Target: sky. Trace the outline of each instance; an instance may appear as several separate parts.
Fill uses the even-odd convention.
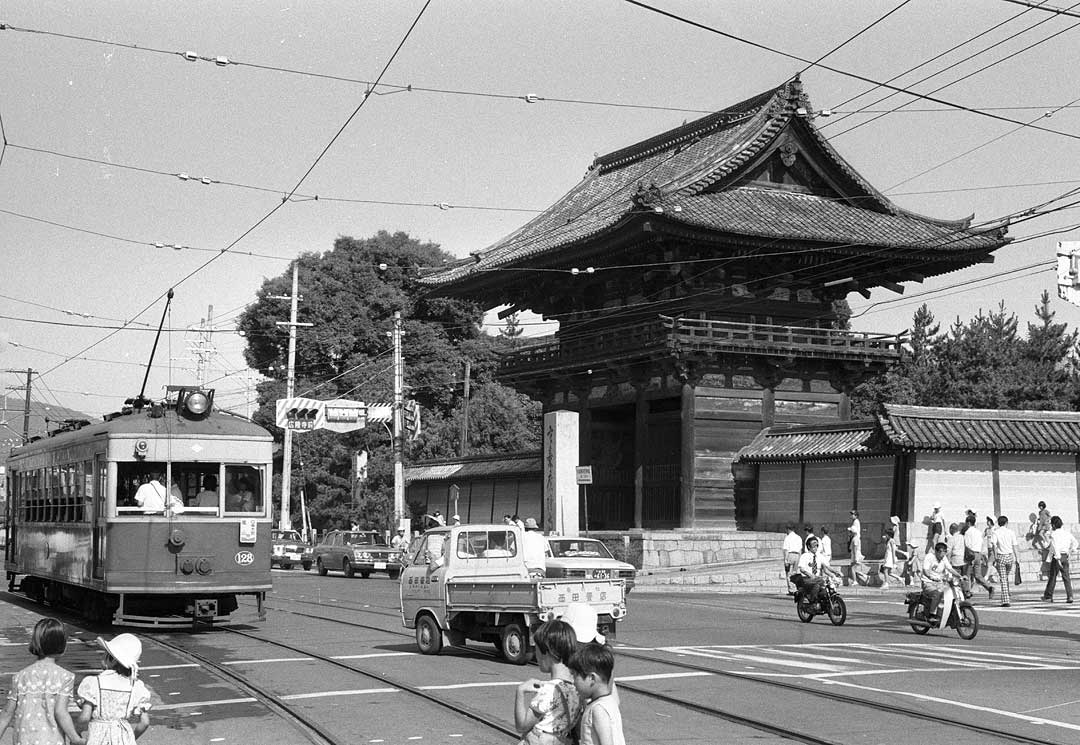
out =
[[[461,256],[485,248],[553,203],[582,177],[595,156],[610,152],[775,87],[799,71],[816,113],[815,125],[865,178],[905,209],[940,218],[987,221],[1027,211],[1080,187],[1080,68],[1076,65],[1080,4],[1072,17],[1003,0],[804,2],[650,0],[664,15],[626,0],[556,1],[458,0],[206,2],[7,0],[0,8],[0,120],[4,131],[0,175],[0,384],[19,387],[32,367],[35,399],[98,416],[140,392],[158,323],[166,320],[145,393],[159,399],[166,385],[195,383],[199,373],[218,390],[217,402],[243,414],[252,409],[256,376],[246,369],[234,321],[267,277],[280,276],[299,253],[328,251],[336,238],[400,230]],[[1080,309],[1056,297],[1055,252],[1059,241],[1080,240],[1080,211],[1065,197],[1059,211],[1012,225],[1014,243],[996,252],[996,261],[891,291],[849,296],[856,329],[899,334],[923,301],[945,326],[1003,304],[1026,324],[1045,289],[1059,320],[1080,328]],[[938,98],[928,101],[872,85],[891,80],[891,85]],[[527,318],[531,335],[551,330],[537,318]]]

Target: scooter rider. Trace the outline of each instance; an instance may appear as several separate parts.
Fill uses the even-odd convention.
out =
[[[923,561],[922,574],[922,587],[923,593],[927,598],[927,620],[931,619],[935,614],[942,600],[944,593],[944,580],[949,574],[960,580],[961,575],[952,568],[948,556],[948,543],[938,541],[932,553],[927,553]]]
[[[799,591],[802,597],[812,604],[817,602],[820,591],[826,576],[841,576],[829,564],[828,559],[820,550],[820,542],[818,538],[812,535],[806,539],[806,550],[800,557],[798,564],[798,573],[792,577],[793,583],[799,585]]]

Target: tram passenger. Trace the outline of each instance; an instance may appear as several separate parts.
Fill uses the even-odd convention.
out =
[[[183,494],[177,478],[174,476],[172,480],[167,505],[167,511],[171,513],[178,514],[183,513],[185,509]]]
[[[226,496],[226,510],[231,512],[248,511],[255,511],[254,496],[250,488],[249,483],[246,477],[241,476],[237,481],[237,490],[232,494]]]
[[[135,495],[136,504],[146,513],[164,512],[166,502],[166,491],[162,483],[163,473],[160,469],[149,472],[150,480],[140,485]]]
[[[218,507],[219,497],[217,489],[218,483],[217,476],[213,474],[206,474],[203,478],[202,484],[204,488],[195,496],[192,507],[214,508]]]

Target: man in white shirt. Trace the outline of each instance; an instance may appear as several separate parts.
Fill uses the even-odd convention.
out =
[[[546,555],[548,547],[547,541],[540,530],[537,521],[531,517],[524,520],[525,528],[522,541],[524,563],[530,573],[543,577],[546,572]]]
[[[820,550],[820,540],[815,536],[811,536],[806,541],[806,551],[802,553],[798,561],[795,581],[800,586],[799,590],[806,601],[812,604],[816,602],[826,576],[840,576],[837,572],[833,570]]]
[[[1050,564],[1047,583],[1042,597],[1043,601],[1052,601],[1057,577],[1060,572],[1065,590],[1067,603],[1073,603],[1073,597],[1070,572],[1070,554],[1077,549],[1078,543],[1076,537],[1068,530],[1063,527],[1063,522],[1059,516],[1053,516],[1050,521],[1051,530],[1047,542],[1047,559]]]
[[[140,485],[135,495],[136,504],[146,513],[164,512],[166,501],[166,491],[161,481],[163,474],[159,471],[150,472],[150,480],[146,483]]]
[[[788,523],[787,532],[783,541],[782,548],[784,560],[784,573],[788,595],[795,595],[794,585],[790,582],[790,577],[798,564],[803,547],[803,541],[795,531],[794,525]]]
[[[959,579],[961,575],[953,569],[948,556],[948,544],[944,542],[937,542],[934,552],[926,554],[923,561],[922,574],[922,586],[923,592],[929,599],[927,605],[927,620],[934,616],[943,597],[945,577],[951,575]]]
[[[986,568],[986,554],[984,544],[983,534],[976,526],[977,520],[975,514],[968,514],[966,518],[967,527],[963,534],[964,544],[964,572],[970,583],[977,583],[987,590],[990,599],[994,598],[994,587],[985,580]]]
[[[396,534],[391,538],[390,543],[392,548],[400,550],[405,550],[409,544],[409,539],[404,534],[404,528],[398,528]]]
[[[1008,517],[1002,514],[997,520],[998,526],[994,529],[991,541],[994,552],[994,562],[998,575],[1001,594],[1001,607],[1008,607],[1012,604],[1009,592],[1009,587],[1016,554],[1017,539],[1016,535],[1008,525]]]

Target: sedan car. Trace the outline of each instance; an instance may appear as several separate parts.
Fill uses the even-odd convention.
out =
[[[546,561],[546,576],[550,578],[575,578],[596,579],[621,578],[625,580],[625,590],[628,594],[635,584],[636,570],[631,564],[617,560],[603,543],[596,539],[547,536],[548,550]]]
[[[293,565],[300,564],[306,570],[310,570],[313,561],[311,546],[305,542],[296,530],[271,530],[272,545],[271,566],[279,566],[283,569],[290,569]]]
[[[330,571],[342,571],[346,577],[352,577],[359,573],[361,577],[366,578],[373,572],[385,572],[393,579],[397,578],[401,570],[401,565],[399,561],[400,551],[389,546],[378,531],[350,531],[338,530],[327,533],[319,544],[314,547],[313,556],[318,573],[325,576]]]

